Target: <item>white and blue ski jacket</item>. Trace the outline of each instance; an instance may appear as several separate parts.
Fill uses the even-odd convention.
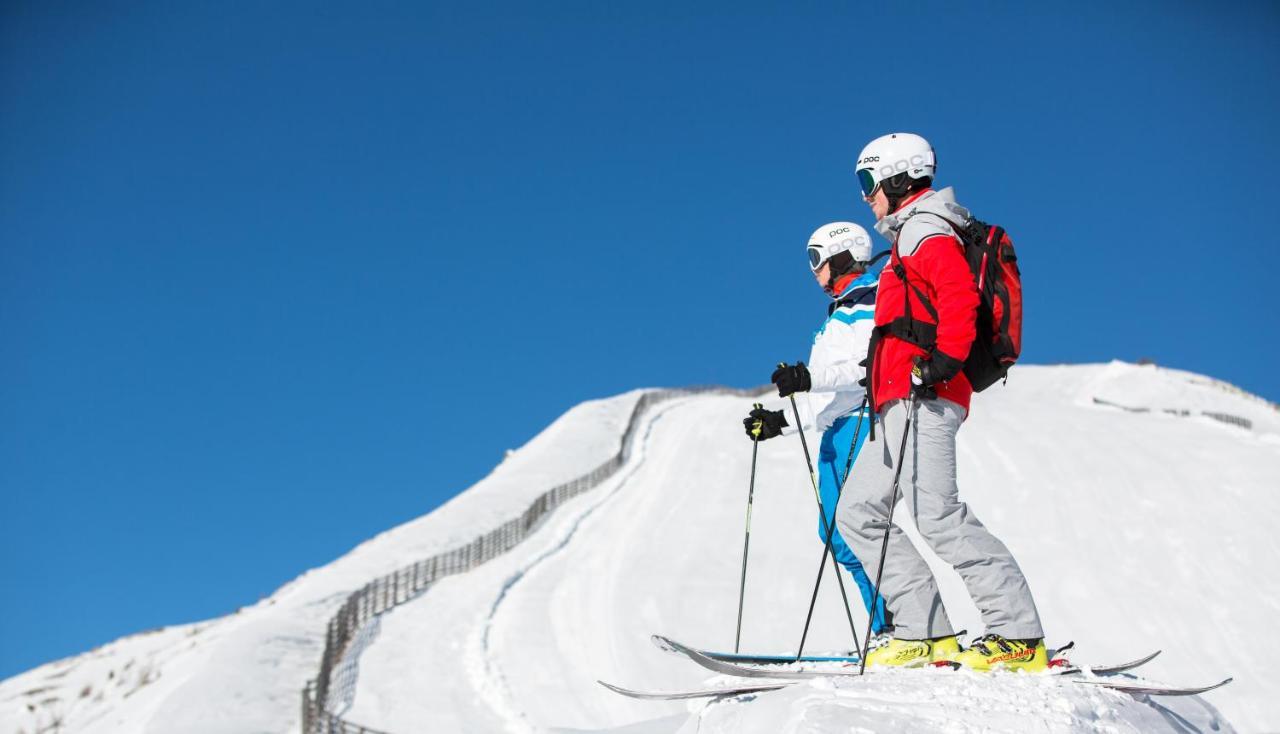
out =
[[[849,283],[835,299],[836,306],[814,336],[808,366],[811,378],[811,389],[799,403],[802,421],[805,427],[825,431],[839,418],[855,413],[863,401],[865,390],[858,382],[864,378],[865,367],[859,364],[865,360],[874,325],[875,298],[880,272],[886,260],[882,257],[864,273]]]

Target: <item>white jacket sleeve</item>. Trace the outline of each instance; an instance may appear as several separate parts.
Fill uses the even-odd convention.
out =
[[[867,356],[867,350],[874,326],[870,311],[841,309],[834,315],[823,336],[822,359],[816,360],[810,373],[812,392],[838,392],[862,394],[866,391],[859,383],[865,375],[865,367],[861,364]]]
[[[840,417],[854,410],[863,399],[866,390],[859,383],[866,371],[860,363],[864,360],[874,326],[872,306],[843,307],[835,312],[815,338],[808,365],[811,382],[810,392],[796,395],[801,424],[807,429],[824,430]],[[795,422],[794,414],[788,409],[788,421]],[[783,433],[794,432],[794,428]]]

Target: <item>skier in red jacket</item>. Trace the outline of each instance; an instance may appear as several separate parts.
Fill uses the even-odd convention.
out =
[[[962,369],[976,334],[977,288],[955,229],[969,223],[969,212],[956,203],[951,189],[931,190],[936,164],[933,149],[923,137],[900,132],[873,140],[859,155],[857,173],[864,197],[878,219],[876,229],[893,244],[893,252],[879,279],[875,313],[876,332],[869,351],[868,393],[882,423],[880,446],[866,445],[836,511],[839,530],[868,569],[884,564],[880,592],[887,599],[896,629],[867,654],[867,665],[916,665],[945,660],[977,669],[1005,668],[1039,670],[1048,666],[1042,628],[1026,579],[1006,546],[990,533],[958,496],[956,481],[956,434],[968,411],[973,390]],[[891,501],[889,495],[909,410],[915,405],[905,446],[899,496],[908,500],[910,513],[927,544],[959,573],[984,620],[985,635],[961,652],[931,571],[904,533],[891,522],[888,549],[881,560],[881,549]]]

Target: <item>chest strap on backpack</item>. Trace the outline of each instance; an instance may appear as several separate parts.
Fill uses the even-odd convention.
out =
[[[908,270],[900,258],[896,244],[892,250],[889,266],[903,286],[904,300],[903,315],[884,325],[875,327],[868,346],[868,355],[865,361],[865,387],[870,405],[875,407],[873,371],[875,358],[880,341],[887,334],[919,347],[931,354],[936,347],[938,312],[924,292],[908,277]],[[933,319],[933,323],[913,318],[909,289],[914,292],[929,316]],[[871,425],[868,440],[875,441],[875,421]]]
[[[876,404],[874,396],[874,387],[873,374],[875,355],[882,336],[882,331],[880,327],[875,327],[868,344],[867,357],[859,364],[864,367],[864,376],[860,383],[864,388],[867,398],[867,402],[871,409],[873,418],[870,423],[868,441],[875,442],[875,418]]]
[[[895,243],[890,263],[893,272],[903,285],[903,315],[895,319],[882,328],[889,334],[931,352],[936,347],[937,326],[939,319],[939,314],[927,296],[908,276],[908,270],[899,256]],[[932,323],[913,318],[909,289],[914,292],[932,320]]]

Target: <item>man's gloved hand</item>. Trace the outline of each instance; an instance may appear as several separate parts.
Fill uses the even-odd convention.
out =
[[[797,392],[807,392],[811,386],[810,374],[803,362],[798,362],[794,365],[780,364],[771,377],[771,382],[777,386],[779,397],[786,397]]]
[[[937,394],[936,386],[953,378],[963,369],[963,363],[939,351],[934,351],[929,357],[914,357],[911,378],[914,391],[918,397],[926,399],[935,398]]]
[[[766,440],[780,435],[783,427],[789,426],[783,411],[772,411],[764,409],[760,404],[755,404],[753,409],[743,421],[747,436],[755,440]]]

